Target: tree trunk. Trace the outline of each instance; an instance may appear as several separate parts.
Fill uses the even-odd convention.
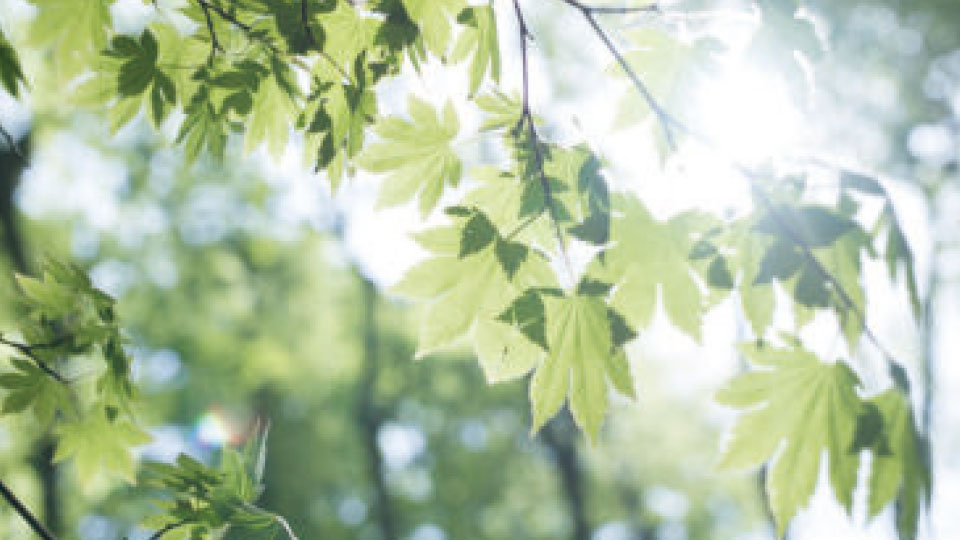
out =
[[[0,224],[2,228],[4,247],[12,267],[16,272],[25,274],[30,273],[31,268],[19,219],[14,200],[14,196],[22,173],[26,166],[25,157],[29,155],[27,141],[28,135],[17,143],[23,155],[19,155],[11,149],[0,151]],[[35,470],[40,484],[42,496],[42,519],[53,535],[60,536],[63,532],[62,502],[59,489],[60,485],[58,470],[51,461],[55,452],[55,442],[49,434],[44,434],[37,443],[31,463]]]

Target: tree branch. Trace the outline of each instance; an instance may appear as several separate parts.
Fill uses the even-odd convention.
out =
[[[195,0],[197,3],[204,11],[211,10],[216,13],[219,17],[233,25],[248,33],[252,30],[251,26],[239,20],[237,17],[215,4],[211,4],[208,0]]]
[[[611,54],[631,81],[644,100],[657,117],[669,146],[672,150],[676,150],[676,142],[671,127],[680,123],[667,111],[666,111],[652,94],[649,89],[600,25],[594,16],[595,13],[607,12],[598,7],[592,7],[584,5],[576,0],[559,0],[566,4],[578,9]],[[660,12],[656,4],[652,4],[653,8],[646,10]]]
[[[639,76],[616,47],[594,17],[595,9],[581,3],[577,0],[558,0],[579,10],[620,66],[629,77],[644,100],[654,112],[666,135],[671,148],[676,148],[671,128],[676,128],[704,146],[717,152],[726,159],[731,166],[748,180],[759,201],[777,223],[800,249],[805,258],[831,287],[848,310],[854,314],[862,329],[863,334],[885,358],[892,373],[900,369],[900,364],[893,355],[881,342],[867,323],[866,316],[836,278],[823,265],[813,253],[811,247],[798,232],[794,230],[778,212],[761,184],[761,175],[721,150],[719,146],[708,137],[702,134],[668,112],[652,94]]]
[[[573,522],[572,540],[589,540],[591,535],[591,528],[587,514],[586,494],[585,490],[586,484],[575,436],[571,433],[576,430],[566,415],[560,415],[551,420],[541,432],[542,441],[549,449],[553,456],[560,478],[570,515]]]
[[[10,340],[0,335],[0,343],[15,349],[32,360],[42,371],[60,383],[67,385],[68,381],[35,354],[34,350],[38,348],[48,348],[58,346],[57,342],[32,346]]]
[[[210,56],[212,59],[217,51],[223,52],[223,49],[219,43],[210,12],[210,6],[205,2],[200,2],[200,6],[203,12],[211,41],[211,47]]]
[[[180,527],[184,526],[189,522],[186,520],[181,520],[181,521],[169,524],[158,530],[151,536],[150,536],[148,540],[159,540],[166,534]]]
[[[642,6],[625,7],[603,6],[599,6],[587,5],[577,0],[560,0],[565,3],[585,13],[594,14],[618,14],[649,13],[660,13],[661,9],[658,3],[653,3]]]
[[[27,508],[4,483],[0,479],[0,494],[30,527],[36,534],[44,540],[58,540]]]
[[[552,223],[555,236],[559,245],[561,255],[568,270],[572,273],[571,266],[560,226],[552,190],[545,172],[543,151],[530,105],[529,90],[529,79],[528,40],[532,38],[518,0],[513,0],[514,8],[519,29],[521,45],[522,77],[522,103],[521,116],[513,130],[519,140],[525,128],[534,152],[534,165],[536,169],[539,182],[544,195],[544,204]]]
[[[396,516],[393,503],[386,480],[383,459],[379,449],[377,437],[383,422],[383,415],[376,399],[377,382],[380,375],[380,346],[377,313],[379,303],[376,285],[356,270],[356,274],[361,288],[361,329],[363,341],[363,348],[361,372],[356,391],[355,412],[362,442],[366,455],[369,478],[373,485],[376,514],[382,539],[390,539],[399,537]]]

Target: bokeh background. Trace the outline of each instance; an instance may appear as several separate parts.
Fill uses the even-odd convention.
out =
[[[296,139],[278,161],[261,149],[245,156],[239,144],[228,146],[228,161],[187,164],[171,129],[157,132],[142,118],[113,133],[107,118],[72,107],[59,90],[43,84],[43,52],[30,50],[26,37],[33,8],[23,0],[1,0],[0,27],[21,49],[35,83],[21,101],[0,93],[0,123],[21,141],[28,163],[0,148],[0,224],[2,231],[0,318],[6,328],[14,320],[12,271],[29,272],[41,255],[71,258],[89,270],[96,284],[119,298],[143,399],[141,414],[155,441],[139,450],[144,459],[171,460],[181,451],[210,460],[220,446],[241,443],[260,421],[271,423],[264,506],[285,515],[302,539],[415,540],[527,539],[620,540],[768,539],[774,532],[762,498],[762,473],[718,471],[715,460],[733,414],[712,403],[713,392],[744,367],[732,348],[745,327],[733,306],[721,305],[708,317],[703,345],[691,342],[659,318],[630,348],[640,399],[615,402],[598,444],[589,446],[565,413],[531,436],[525,381],[488,387],[468,348],[414,362],[417,309],[388,295],[389,286],[423,255],[408,234],[425,226],[412,209],[374,210],[377,178],[356,177],[332,195],[323,176],[304,166]],[[747,184],[729,164],[729,156],[778,171],[803,165],[830,190],[832,163],[874,173],[892,192],[916,258],[928,318],[913,322],[901,288],[884,283],[883,269],[867,266],[869,320],[886,345],[908,364],[918,395],[919,422],[933,433],[934,495],[922,538],[960,538],[960,425],[958,344],[960,215],[957,162],[960,152],[960,3],[950,0],[808,1],[800,14],[811,24],[761,24],[764,1],[691,0],[664,4],[666,14],[608,17],[602,21],[618,40],[652,29],[677,37],[677,43],[636,53],[635,60],[669,107],[720,143],[722,153],[687,143],[665,162],[659,156],[656,130],[578,14],[558,2],[526,1],[535,35],[533,101],[552,139],[574,142],[586,139],[606,159],[608,179],[620,189],[636,190],[663,216],[692,206],[732,214],[750,205]],[[142,492],[106,479],[79,486],[69,466],[50,467],[50,443],[31,419],[0,415],[0,473],[64,538],[92,540],[148,539],[136,523],[149,511]],[[892,510],[869,522],[860,499],[853,519],[845,517],[824,488],[791,528],[790,539],[893,539]],[[387,113],[400,111],[408,93],[462,104],[466,93],[462,73],[433,61],[417,76],[403,76],[380,89]],[[119,31],[136,33],[154,16],[150,2],[118,0],[110,8]],[[519,83],[517,33],[509,9],[500,9],[506,85]],[[871,391],[889,384],[867,344],[854,365]],[[807,329],[808,344],[825,356],[843,345],[828,324]],[[0,540],[31,537],[6,506],[0,508]],[[463,152],[473,164],[496,160],[496,150],[475,141],[463,141]],[[705,34],[716,40],[711,47],[682,47]],[[477,120],[467,106],[460,109],[466,125]]]

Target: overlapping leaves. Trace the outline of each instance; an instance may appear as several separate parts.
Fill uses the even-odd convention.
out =
[[[211,538],[240,538],[252,540],[270,540],[287,537],[296,540],[285,520],[280,516],[255,506],[263,488],[261,483],[264,471],[266,444],[266,433],[255,435],[241,450],[221,449],[218,466],[209,466],[181,453],[173,464],[154,462],[145,464],[143,473],[144,485],[158,490],[161,497],[155,504],[164,511],[146,520],[144,526],[162,531],[165,537],[188,538],[195,540]]]
[[[74,266],[48,260],[43,266],[39,277],[17,276],[23,298],[24,315],[18,329],[19,338],[4,338],[4,343],[17,355],[10,360],[10,370],[0,374],[0,387],[3,391],[3,414],[31,411],[44,427],[55,421],[58,444],[54,460],[60,461],[72,457],[81,478],[85,483],[104,468],[128,480],[133,480],[134,462],[130,449],[150,439],[134,424],[131,402],[135,392],[130,376],[130,359],[122,346],[123,339],[117,324],[113,299],[93,286],[85,274]],[[75,370],[83,374],[74,376]]]
[[[780,536],[800,509],[808,504],[817,484],[822,459],[826,459],[829,482],[837,499],[850,513],[857,484],[862,451],[869,449],[873,454],[868,486],[870,515],[875,516],[895,499],[900,503],[898,526],[902,539],[915,538],[918,512],[929,493],[929,474],[920,437],[914,426],[913,413],[900,388],[891,389],[869,399],[862,399],[858,376],[844,362],[825,363],[792,339],[786,348],[775,348],[760,341],[740,349],[756,369],[737,377],[716,395],[719,402],[743,411],[732,431],[723,454],[722,465],[734,468],[751,468],[770,462],[766,487]]]
[[[843,362],[823,363],[811,353],[797,346],[779,349],[768,346],[744,347],[743,352],[758,369],[736,378],[716,396],[720,403],[745,410],[734,428],[724,451],[722,461],[726,467],[748,468],[772,461],[767,477],[767,490],[780,535],[798,510],[807,504],[814,491],[820,470],[821,455],[825,450],[831,484],[838,500],[849,510],[857,478],[860,457],[854,448],[854,438],[862,409],[857,393],[859,379]]]

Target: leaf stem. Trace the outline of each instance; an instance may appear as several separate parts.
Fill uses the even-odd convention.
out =
[[[210,58],[213,58],[217,51],[223,52],[223,49],[218,40],[210,12],[210,6],[205,2],[200,2],[200,6],[203,12],[210,37],[211,41],[211,45]]]

